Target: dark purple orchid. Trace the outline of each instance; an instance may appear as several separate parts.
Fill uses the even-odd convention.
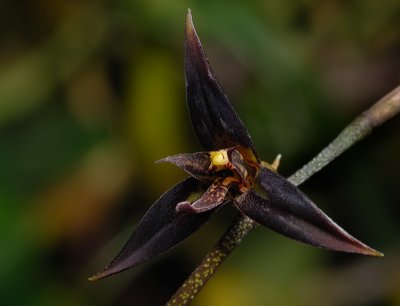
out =
[[[383,255],[353,237],[336,224],[324,213],[301,191],[276,172],[276,164],[271,165],[260,161],[250,136],[216,79],[203,50],[192,21],[192,17],[189,10],[186,21],[185,68],[187,101],[191,119],[196,136],[205,151],[192,154],[182,154],[165,158],[159,162],[168,162],[180,167],[191,176],[179,183],[161,196],[145,215],[120,253],[103,271],[89,279],[96,280],[136,266],[171,248],[186,238],[208,221],[215,211],[224,204],[233,205],[246,215],[255,221],[277,232],[296,240],[325,249],[376,256]]]

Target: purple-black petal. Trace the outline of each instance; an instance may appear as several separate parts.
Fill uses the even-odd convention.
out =
[[[352,236],[340,227],[323,212],[303,193],[296,187],[280,175],[266,168],[262,167],[256,179],[254,189],[244,194],[235,200],[235,203],[242,212],[257,222],[279,233],[294,239],[308,244],[326,249],[377,256],[382,256],[381,253],[369,247]]]
[[[193,127],[196,135],[203,148],[207,151],[214,151],[239,145],[243,147],[251,150],[257,160],[258,158],[252,142],[251,137],[220,86],[210,66],[194,27],[191,14],[189,9],[186,22],[185,62],[186,93],[188,106]]]
[[[211,164],[211,160],[209,152],[197,152],[199,153],[185,154],[180,154],[166,157],[156,162],[161,163],[166,162],[171,163],[181,168],[189,174],[194,177],[198,179],[204,179],[207,175]]]
[[[144,262],[149,260],[179,243],[189,236],[209,220],[215,209],[199,214],[190,214],[181,212],[177,212],[175,208],[178,203],[189,199],[196,193],[203,193],[209,186],[209,184],[205,185],[194,178],[188,178],[170,189],[159,198],[148,211],[142,219],[134,232],[122,250],[110,264],[101,272],[88,279],[93,280],[100,279],[136,266]]]

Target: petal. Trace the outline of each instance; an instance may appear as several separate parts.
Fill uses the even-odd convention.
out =
[[[169,156],[156,162],[159,163],[166,162],[171,163],[181,168],[187,172],[187,173],[196,178],[201,179],[207,176],[207,173],[209,169],[211,164],[211,160],[209,152],[198,152],[200,153],[186,154],[180,154],[173,156]]]
[[[194,27],[190,10],[189,9],[186,22],[185,63],[186,91],[188,106],[193,127],[199,142],[206,151],[218,150],[238,145],[250,150],[252,157],[258,160],[251,138],[245,127],[233,108],[227,97],[222,90],[212,71]]]
[[[159,198],[142,219],[134,232],[122,250],[110,264],[101,272],[96,275],[89,278],[91,280],[95,280],[100,279],[133,267],[147,261],[164,251],[174,246],[186,238],[208,221],[208,220],[215,211],[213,210],[200,214],[177,213],[175,208],[178,203],[196,196],[199,192],[203,193],[208,186],[204,186],[200,182],[193,178],[189,178],[176,185]]]
[[[229,185],[223,184],[224,179],[217,179],[208,189],[203,195],[202,197],[191,204],[190,202],[186,201],[180,203],[176,206],[177,211],[184,211],[190,213],[202,213],[210,210],[220,205],[224,202],[229,189]]]
[[[256,179],[256,188],[236,199],[235,203],[242,212],[257,222],[277,232],[299,241],[319,247],[333,250],[377,256],[382,256],[382,254],[366,245],[350,235],[335,223],[324,213],[304,194],[300,190],[278,174],[268,169],[263,167]]]

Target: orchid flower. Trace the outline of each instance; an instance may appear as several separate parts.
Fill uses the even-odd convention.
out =
[[[279,158],[271,165],[260,160],[249,134],[218,82],[210,66],[194,27],[190,10],[189,9],[186,22],[185,61],[186,92],[188,108],[194,131],[204,151],[191,154],[183,154],[167,157],[159,161],[171,163],[185,170],[190,176],[170,189],[159,198],[147,212],[122,250],[103,271],[90,278],[90,280],[100,279],[136,266],[147,261],[178,244],[206,223],[215,212],[223,205],[233,206],[256,222],[290,238],[318,247],[331,250],[377,256],[383,255],[366,245],[349,234],[333,221],[311,201],[308,197],[276,171]]]

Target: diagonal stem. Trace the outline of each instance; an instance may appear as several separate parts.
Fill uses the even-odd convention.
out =
[[[246,235],[254,228],[258,226],[258,224],[248,217],[238,213],[232,224],[221,238],[202,260],[202,261],[189,277],[172,297],[166,305],[186,305],[190,303],[202,288],[213,275],[217,269],[221,264],[229,255],[241,242]]]
[[[354,120],[326,147],[314,158],[291,176],[288,180],[292,183],[297,186],[301,184],[323,168],[353,145],[364,138],[371,133],[374,128],[380,125],[397,114],[400,110],[400,86],[397,86],[395,89],[375,103],[375,104],[365,111]]]
[[[400,112],[400,85],[393,90],[360,115],[354,120],[326,147],[314,158],[308,163],[287,179],[292,183],[297,186],[301,184],[323,168],[353,145],[371,133],[374,128],[380,125]],[[236,219],[198,266],[167,303],[167,305],[186,305],[192,301],[202,288],[213,275],[217,269],[229,255],[241,242],[250,231],[258,226],[258,224],[246,216],[238,215]]]

